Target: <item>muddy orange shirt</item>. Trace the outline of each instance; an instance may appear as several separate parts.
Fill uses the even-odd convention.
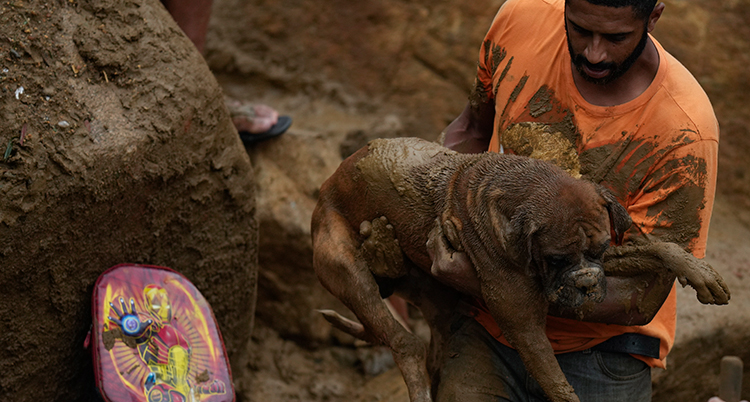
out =
[[[481,47],[476,84],[470,99],[471,103],[494,102],[496,113],[490,151],[513,152],[519,141],[508,144],[500,133],[516,124],[526,122],[544,123],[577,154],[583,178],[598,182],[613,192],[629,212],[634,224],[626,235],[626,240],[647,233],[661,240],[680,244],[699,258],[703,258],[715,192],[719,128],[710,101],[693,76],[652,38],[659,54],[659,67],[651,86],[638,97],[624,104],[608,107],[591,105],[581,96],[574,83],[564,24],[564,0],[508,0],[500,9]],[[637,332],[661,339],[660,360],[636,355],[651,366],[666,367],[666,357],[674,342],[676,314],[675,287],[652,322],[644,326],[622,326],[548,317],[547,334],[556,353],[584,350],[620,333]],[[485,309],[481,309],[477,319],[491,334],[507,345],[501,331]],[[521,141],[525,147],[535,142]]]

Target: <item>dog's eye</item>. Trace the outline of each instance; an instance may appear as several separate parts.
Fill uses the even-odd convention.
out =
[[[592,259],[595,260],[601,260],[603,254],[607,251],[610,246],[610,242],[608,241],[601,244],[598,250],[596,250],[592,253],[586,253],[587,257]]]
[[[553,255],[551,256],[547,256],[546,260],[548,265],[549,266],[555,268],[563,268],[569,265],[570,265],[570,261],[568,257],[567,256]]]

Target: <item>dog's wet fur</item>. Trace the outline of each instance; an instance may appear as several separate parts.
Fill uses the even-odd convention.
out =
[[[490,153],[466,155],[456,153],[434,143],[412,138],[373,141],[345,160],[334,174],[322,185],[319,200],[312,219],[314,266],[321,283],[356,315],[361,325],[327,311],[326,317],[338,327],[360,338],[389,346],[405,379],[412,401],[431,401],[425,345],[396,321],[381,298],[396,290],[425,310],[439,310],[434,302],[427,307],[423,295],[442,286],[425,279],[434,267],[427,248],[428,236],[443,235],[450,248],[468,255],[480,280],[484,300],[509,342],[517,349],[527,368],[553,401],[578,401],[557,363],[545,332],[545,319],[550,301],[575,308],[587,300],[600,301],[605,295],[606,284],[601,265],[602,256],[612,240],[611,233],[620,238],[630,224],[627,212],[604,188],[572,177],[550,163],[523,157]]]

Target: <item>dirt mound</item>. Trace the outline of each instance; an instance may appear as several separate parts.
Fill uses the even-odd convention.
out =
[[[68,401],[86,399],[93,395],[93,374],[90,355],[82,346],[91,322],[91,290],[98,275],[110,266],[125,262],[170,266],[186,275],[202,291],[216,312],[235,370],[243,371],[253,318],[257,272],[257,225],[255,218],[253,169],[224,107],[222,91],[192,44],[185,38],[157,0],[125,1],[3,2],[0,23],[0,111],[0,139],[3,156],[0,162],[0,286],[4,290],[0,303],[0,333],[5,346],[0,352],[0,393],[6,401]]]

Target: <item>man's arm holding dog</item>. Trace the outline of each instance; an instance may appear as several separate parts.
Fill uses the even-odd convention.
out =
[[[577,311],[562,308],[551,304],[549,314],[559,317],[623,325],[642,325],[648,323],[654,316],[669,294],[676,277],[660,269],[656,269],[651,272],[661,272],[661,274],[646,274],[621,277],[615,276],[607,276],[607,295],[604,301],[599,303],[587,302]],[[431,232],[428,242],[428,250],[433,260],[431,273],[442,282],[460,291],[476,298],[482,299],[481,284],[474,267],[466,254],[452,249],[437,224],[436,229]],[[648,304],[640,302],[644,305],[639,308],[639,300],[648,300]]]
[[[575,311],[563,309],[555,305],[550,305],[550,314],[559,317],[576,319],[593,322],[624,325],[645,325],[653,319],[672,290],[676,278],[683,287],[689,285],[694,288],[701,303],[708,304],[727,304],[729,299],[729,290],[721,277],[710,265],[687,252],[676,243],[654,241],[642,244],[631,244],[611,247],[604,255],[604,270],[607,276],[607,296],[601,304],[587,302]]]
[[[688,284],[695,288],[700,301],[707,304],[727,304],[729,292],[722,279],[708,264],[686,252],[674,243],[654,242],[641,245],[614,246],[605,254],[604,269],[607,274],[607,295],[601,303],[587,302],[575,311],[551,304],[549,313],[554,316],[593,322],[623,325],[644,325],[651,321],[671,292],[676,278],[684,286]],[[442,282],[473,297],[482,298],[481,285],[474,267],[465,253],[453,250],[438,225],[431,233],[428,242],[428,250],[433,260],[432,273]]]

